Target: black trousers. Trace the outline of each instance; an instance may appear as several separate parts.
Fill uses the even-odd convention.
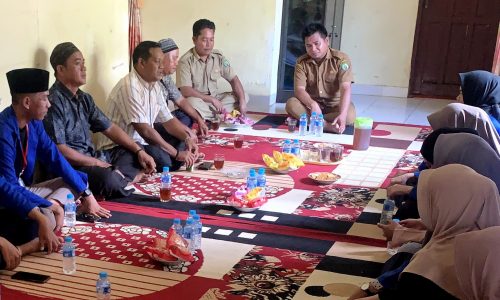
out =
[[[132,179],[123,176],[115,170],[122,170],[114,166],[106,168],[95,166],[90,167],[86,166],[82,167],[74,168],[87,174],[88,176],[89,189],[93,192],[93,194],[98,196],[102,196],[108,199],[124,197],[129,196],[133,190],[125,190],[125,188]]]

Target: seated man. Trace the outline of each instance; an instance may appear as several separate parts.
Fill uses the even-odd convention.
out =
[[[48,134],[56,144],[58,148],[72,166],[88,175],[90,190],[97,195],[108,198],[128,196],[130,192],[124,189],[129,182],[141,179],[144,174],[155,172],[155,164],[153,158],[146,153],[120,128],[111,122],[96,105],[91,95],[78,88],[86,83],[86,72],[85,61],[82,54],[76,46],[69,42],[58,44],[54,49],[50,57],[50,62],[55,72],[56,81],[50,89],[49,99],[51,106],[44,121],[45,128]],[[102,160],[98,158],[92,140],[91,132],[101,132],[115,142],[118,146],[101,154]],[[122,152],[130,152],[135,154],[142,168],[140,172],[135,167],[123,165],[118,168],[113,166]]]
[[[238,109],[242,114],[246,114],[247,108],[248,97],[245,93],[241,83],[230,64],[220,51],[213,49],[214,43],[215,23],[205,19],[200,19],[193,24],[193,35],[192,39],[195,46],[187,52],[181,57],[177,71],[177,85],[180,89],[181,93],[204,119],[212,119],[214,115],[224,110],[230,112],[234,109]],[[219,92],[217,82],[220,76],[230,83],[233,92]]]
[[[62,155],[46,133],[41,122],[50,106],[48,99],[48,82],[49,74],[46,70],[34,69],[18,69],[6,73],[12,97],[12,104],[0,113],[0,185],[0,236],[4,237],[16,245],[20,245],[32,241],[38,236],[39,249],[46,249],[51,252],[61,245],[61,240],[53,233],[63,227],[63,210],[60,204],[65,202],[68,193],[83,195],[82,205],[80,211],[104,217],[110,217],[110,212],[99,205],[94,197],[87,188],[87,179],[85,174],[74,170]],[[52,171],[55,175],[60,177],[47,182],[31,185],[33,179],[34,167],[37,161]],[[12,239],[18,239],[15,243]]]
[[[201,136],[205,136],[208,132],[208,128],[206,125],[204,120],[184,97],[180,93],[170,75],[175,72],[179,59],[179,52],[178,47],[172,39],[168,38],[169,39],[163,39],[159,41],[163,54],[163,69],[164,77],[159,81],[164,91],[168,107],[172,114],[187,127],[186,130],[190,130],[193,124],[193,119],[197,121],[199,127],[198,132]],[[165,139],[166,135],[166,132],[161,124],[155,124],[155,128]]]
[[[346,54],[329,47],[329,39],[324,25],[314,23],[307,26],[303,31],[302,35],[307,53],[297,59],[294,77],[294,97],[287,100],[286,107],[287,113],[295,119],[300,119],[300,114],[314,112],[324,115],[325,124],[324,131],[330,132],[343,133],[346,125],[353,124],[355,119],[355,109],[351,101],[351,85],[353,78],[351,61]]]
[[[107,114],[115,124],[119,126],[156,161],[157,172],[161,172],[163,166],[169,166],[171,170],[177,170],[185,162],[187,166],[192,166],[198,156],[198,148],[194,139],[192,139],[182,123],[171,114],[167,107],[162,88],[159,81],[163,76],[163,54],[159,44],[151,41],[142,41],[133,51],[133,68],[130,73],[120,80],[113,89],[107,100]],[[176,139],[175,145],[171,144],[164,140],[154,128],[154,123],[161,123],[166,131]],[[138,165],[136,157],[130,153],[123,153],[116,163],[119,166],[134,163]],[[107,150],[117,146],[109,138],[104,137],[99,141],[100,149]]]

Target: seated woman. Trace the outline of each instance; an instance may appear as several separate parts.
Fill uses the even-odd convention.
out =
[[[411,174],[416,177],[412,185],[406,185],[406,179],[404,182],[394,181],[387,189],[387,196],[392,199],[396,198],[403,198],[399,201],[396,202],[399,209],[395,216],[395,218],[403,220],[409,218],[419,218],[416,204],[417,198],[417,190],[416,186],[418,183],[418,172]],[[420,151],[424,159],[423,163],[424,167],[418,168],[421,170],[431,168],[434,162],[434,147],[437,140],[442,134],[462,133],[475,135],[479,134],[475,130],[467,128],[439,128],[428,135],[422,144]]]
[[[500,76],[494,74],[490,72],[481,70],[464,73],[460,73],[459,75],[461,83],[461,93],[462,97],[457,97],[457,101],[463,101],[464,104],[481,108],[487,113],[498,134],[500,134]]]
[[[445,127],[458,128],[468,128],[475,129],[482,138],[486,140],[495,151],[500,154],[500,137],[493,125],[487,113],[483,109],[472,106],[459,103],[450,103],[442,109],[432,114],[427,117],[430,124],[434,130]]]
[[[454,240],[457,235],[494,226],[500,226],[500,197],[494,183],[489,179],[477,173],[469,167],[452,163],[441,168],[422,171],[419,181],[418,192],[419,202],[418,207],[422,222],[428,230],[430,238],[423,248],[415,254],[413,258],[400,276],[395,289],[384,289],[377,295],[362,299],[462,299],[466,297],[461,289],[455,271],[455,265],[463,262],[455,260],[454,249]]]
[[[462,262],[455,265],[456,274],[462,290],[467,300],[487,300],[500,299],[500,269],[498,266],[498,261],[497,256],[500,251],[500,226],[497,226],[458,235],[455,239],[455,253],[456,261]],[[481,247],[476,246],[481,244]]]

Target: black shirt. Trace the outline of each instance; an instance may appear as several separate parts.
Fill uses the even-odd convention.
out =
[[[416,274],[404,272],[402,273],[395,289],[383,289],[379,294],[379,299],[382,300],[400,299],[419,300],[425,299],[442,300],[455,300],[457,299],[429,279]]]
[[[80,90],[74,95],[60,82],[56,81],[49,90],[49,98],[51,105],[47,115],[44,120],[45,129],[53,141],[57,144],[64,144],[81,153],[90,156],[95,156],[95,149],[92,140],[91,132],[100,132],[109,128],[113,124],[96,105],[91,95]]]

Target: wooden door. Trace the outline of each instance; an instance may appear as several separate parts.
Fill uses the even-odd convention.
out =
[[[459,91],[459,80],[458,73],[481,69],[491,71],[492,69],[500,17],[500,0],[420,0],[414,44],[410,81],[409,96],[419,96],[449,98],[455,98]]]

